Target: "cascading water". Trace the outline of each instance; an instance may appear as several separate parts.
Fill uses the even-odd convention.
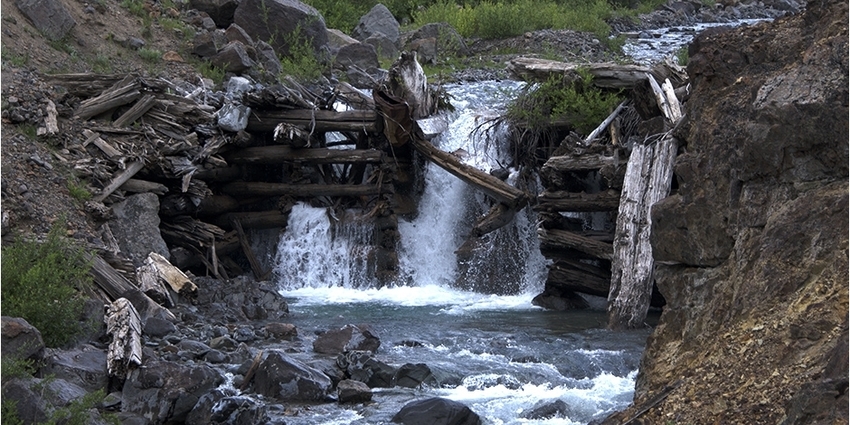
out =
[[[291,212],[286,234],[281,237],[277,254],[276,278],[290,305],[290,319],[298,328],[305,347],[309,347],[315,332],[366,322],[383,340],[375,357],[396,367],[406,363],[424,363],[441,376],[439,384],[414,388],[373,388],[373,404],[354,406],[332,404],[311,405],[297,415],[285,417],[286,424],[385,424],[407,401],[438,396],[462,402],[491,424],[584,424],[630,403],[637,369],[648,330],[617,333],[604,330],[605,310],[552,312],[531,305],[531,298],[542,290],[546,272],[545,260],[538,250],[535,215],[529,207],[517,214],[512,224],[482,237],[469,251],[462,249],[477,217],[487,212],[490,200],[444,170],[430,164],[424,173],[425,187],[415,219],[399,219],[399,278],[394,285],[378,286],[369,276],[367,253],[372,231],[367,220],[358,220],[356,214],[334,217],[326,210],[298,204]],[[434,141],[439,148],[460,155],[465,162],[486,171],[504,167],[505,148],[497,143],[501,134],[473,130],[495,115],[521,84],[514,82],[486,82],[447,87],[457,110],[448,131]],[[565,406],[555,418],[541,418],[528,412],[540,404]],[[292,355],[310,358],[309,348]]]

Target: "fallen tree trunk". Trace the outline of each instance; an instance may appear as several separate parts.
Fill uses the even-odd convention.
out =
[[[305,197],[334,196],[346,196],[350,197],[373,196],[385,193],[393,193],[394,189],[390,184],[376,185],[334,185],[312,184],[295,184],[252,182],[234,182],[226,185],[221,190],[225,193],[235,197],[246,196],[280,196],[287,195]]]
[[[537,211],[560,212],[562,211],[583,212],[612,211],[617,211],[620,200],[620,194],[612,190],[601,192],[591,194],[560,191],[551,192],[547,190],[538,196],[538,203],[533,207]]]
[[[373,110],[330,111],[322,110],[294,109],[296,110],[262,110],[254,111],[249,118],[247,132],[273,132],[279,123],[283,122],[291,124],[309,132],[317,131],[321,132],[334,131],[355,131],[376,132],[377,113]]]
[[[624,88],[631,88],[644,80],[647,73],[651,72],[650,68],[644,66],[609,63],[572,63],[528,57],[519,57],[508,61],[507,70],[524,81],[545,81],[553,76],[562,77],[575,81],[580,79],[579,69],[583,69],[590,73],[593,78],[592,84],[598,87],[619,89]]]
[[[366,163],[380,163],[384,155],[380,150],[372,149],[331,149],[325,148],[297,149],[283,145],[272,145],[268,146],[247,148],[235,151],[226,156],[227,162],[238,164],[277,164],[285,162],[304,162],[320,164],[343,164]]]
[[[215,182],[228,182],[236,180],[242,177],[242,168],[239,166],[234,166],[230,167],[224,167],[208,169],[201,169],[196,171],[193,175],[193,177],[201,180]]]
[[[547,248],[552,249],[573,249],[595,257],[608,260],[612,260],[613,249],[610,244],[605,243],[564,230],[554,229],[538,229],[538,234],[541,244],[541,249]]]
[[[516,214],[517,210],[503,203],[498,204],[493,206],[487,214],[479,219],[472,231],[472,235],[475,237],[479,237],[502,227],[511,222]]]
[[[560,172],[590,170],[597,170],[609,165],[614,165],[620,162],[620,159],[614,156],[611,157],[600,154],[592,154],[594,155],[572,156],[554,156],[549,158],[543,166],[541,172],[545,172],[549,170],[554,170]]]
[[[610,284],[610,272],[600,276],[598,273],[592,273],[564,262],[558,261],[549,266],[549,270],[547,278],[546,285],[581,293],[604,297],[608,296]]]
[[[230,226],[234,220],[238,220],[243,228],[254,229],[285,228],[287,226],[289,216],[277,210],[272,210],[268,211],[246,212],[231,213],[225,214],[215,220],[216,224],[223,226]]]
[[[107,366],[109,374],[121,380],[125,379],[129,370],[140,366],[142,362],[142,350],[141,335],[142,327],[139,315],[132,303],[125,298],[119,298],[109,305],[105,320],[107,327],[107,333],[112,339],[107,351]]]
[[[96,202],[101,202],[107,198],[111,194],[134,176],[139,171],[144,167],[144,162],[140,160],[130,163],[127,168],[119,172],[114,176],[112,181],[100,192],[102,193],[92,198]]]
[[[88,99],[82,102],[75,112],[75,117],[82,120],[86,120],[99,114],[132,102],[141,97],[141,84],[137,77],[131,75],[118,82],[98,96],[93,98]]]

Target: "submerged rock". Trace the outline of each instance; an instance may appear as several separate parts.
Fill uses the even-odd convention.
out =
[[[477,425],[481,424],[480,417],[468,407],[458,402],[442,398],[437,397],[427,399],[414,401],[407,404],[392,418],[393,422],[405,425]]]

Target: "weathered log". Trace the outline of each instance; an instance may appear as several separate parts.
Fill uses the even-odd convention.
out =
[[[609,63],[571,63],[535,58],[519,57],[510,60],[507,65],[508,72],[526,81],[544,81],[553,76],[565,77],[569,80],[576,81],[580,79],[579,70],[586,70],[593,77],[592,84],[601,88],[631,88],[645,79],[645,75],[652,71],[648,67],[636,65]]]
[[[280,123],[275,128],[273,134],[273,138],[276,143],[287,144],[295,148],[311,147],[311,137],[310,133],[291,124],[285,123]]]
[[[154,265],[147,262],[136,270],[137,281],[140,290],[157,303],[167,308],[175,307],[175,302],[172,295],[159,276]]]
[[[651,206],[669,194],[677,145],[676,139],[669,135],[654,145],[636,145],[633,149],[627,168],[619,209],[615,237],[611,285],[608,301],[608,326],[613,329],[634,328],[643,326],[649,306],[652,292],[654,264],[650,242],[651,220],[650,210]]]
[[[285,122],[311,132],[316,131],[322,132],[333,131],[356,131],[375,132],[377,115],[374,110],[365,110],[338,111],[296,109],[298,110],[258,110],[253,112],[249,118],[247,132],[273,132],[279,123]]]
[[[112,181],[105,187],[103,189],[99,195],[93,197],[93,200],[97,202],[101,202],[125,183],[144,167],[144,162],[140,160],[131,163],[123,170],[119,172],[114,176]]]
[[[551,156],[542,167],[542,171],[545,172],[550,169],[560,172],[590,170],[597,170],[609,165],[614,165],[620,162],[619,158],[612,156],[611,157],[600,154],[592,154],[580,156]]]
[[[549,266],[549,270],[546,283],[546,286],[555,286],[559,288],[596,296],[607,297],[610,285],[610,273],[606,273],[602,275],[595,273],[590,273],[584,268],[579,268],[562,261],[558,261]],[[603,272],[601,268],[597,270]]]
[[[175,292],[182,295],[193,293],[197,291],[197,286],[190,280],[186,274],[176,267],[172,265],[169,261],[159,254],[151,252],[148,256],[143,267],[145,267],[147,273],[151,273],[153,278],[162,286],[166,285]]]
[[[196,213],[200,216],[210,217],[211,216],[216,216],[237,210],[241,206],[237,199],[227,195],[214,195],[205,197],[198,206]]]
[[[83,147],[87,146],[91,143],[93,143],[106,155],[111,158],[121,156],[122,152],[118,150],[101,138],[99,133],[94,132],[88,129],[84,129],[83,134],[87,139],[83,143]]]
[[[331,149],[325,148],[297,149],[283,145],[272,145],[268,146],[247,148],[235,151],[226,156],[227,162],[238,164],[277,164],[287,162],[303,162],[321,164],[332,164],[379,163],[385,155],[380,150],[372,149]]]
[[[51,136],[59,133],[58,120],[58,112],[54,102],[47,98],[45,109],[46,113],[44,120],[44,126],[37,129],[37,136],[49,135]]]
[[[239,220],[234,218],[231,221],[233,228],[236,230],[243,253],[248,260],[255,278],[258,280],[263,280],[266,276],[266,275],[253,252]]]
[[[478,220],[472,231],[472,235],[475,237],[479,237],[502,227],[510,223],[516,214],[517,210],[503,203],[498,204],[493,206],[489,212]]]
[[[511,209],[519,210],[527,204],[528,200],[526,193],[491,175],[460,161],[458,157],[434,147],[431,143],[417,136],[410,140],[415,149],[428,159],[455,176],[481,190],[498,202],[504,204]]]
[[[244,378],[242,382],[239,387],[241,389],[249,388],[250,382],[254,377],[254,376],[263,358],[264,351],[260,350],[255,356],[253,360],[251,365],[246,373]]]
[[[226,232],[219,227],[187,216],[176,216],[167,221],[162,221],[160,229],[163,237],[169,244],[173,245],[182,246],[188,249],[206,248],[214,244],[224,236]]]
[[[201,180],[213,182],[227,182],[236,180],[242,177],[243,170],[241,166],[233,166],[231,167],[226,167],[206,169],[199,169],[194,173],[193,177]]]
[[[120,186],[120,189],[127,192],[138,193],[154,193],[161,196],[168,192],[168,188],[164,184],[138,179],[129,179]]]
[[[333,196],[343,196],[354,197],[378,195],[384,193],[391,193],[395,190],[390,184],[377,185],[335,185],[313,184],[295,184],[252,182],[234,182],[226,185],[222,188],[223,193],[233,196],[281,196],[286,195],[306,197]]]
[[[114,127],[123,127],[134,122],[154,106],[156,100],[154,96],[150,94],[147,94],[138,101],[128,110],[112,123]]]
[[[45,79],[53,84],[60,86],[68,90],[69,93],[80,98],[86,98],[97,95],[103,92],[103,87],[110,87],[126,78],[127,74],[114,74],[110,75],[87,73],[72,73],[70,74],[63,74],[45,75]]]
[[[389,70],[385,85],[386,91],[396,97],[403,99],[409,106],[412,120],[426,117],[436,112],[436,98],[428,86],[427,77],[418,61],[416,52],[402,52],[398,59],[393,63]]]
[[[256,229],[285,228],[288,223],[288,214],[283,214],[277,210],[272,210],[268,211],[244,212],[228,213],[223,215],[215,220],[215,223],[223,227],[232,225],[232,220],[238,220],[241,224],[243,228]]]
[[[107,351],[107,367],[110,375],[122,380],[127,376],[128,371],[142,364],[142,348],[141,337],[142,327],[139,315],[132,303],[125,298],[119,298],[109,305],[106,314],[105,320],[107,327],[107,333],[112,338]]]
[[[104,291],[109,296],[110,300],[116,300],[122,297],[126,292],[134,290],[135,286],[109,264],[104,259],[97,255],[91,255],[89,259],[92,263],[92,268],[90,272],[93,278],[94,283]]]
[[[597,241],[597,240],[576,234],[568,231],[556,229],[538,229],[538,234],[541,244],[541,248],[560,249],[565,248],[579,251],[597,258],[611,260],[613,253],[613,247],[609,244]]]
[[[620,194],[612,190],[601,192],[591,194],[560,191],[551,192],[547,190],[538,196],[538,203],[534,207],[534,211],[542,211],[559,212],[563,211],[582,212],[613,211],[617,211],[620,199]]]
[[[583,140],[583,144],[587,146],[591,144],[615,119],[624,108],[627,102],[625,101],[619,104],[611,114],[596,128]]]
[[[373,99],[347,82],[341,82],[335,87],[344,103],[355,109],[366,110],[375,110],[375,104]]]

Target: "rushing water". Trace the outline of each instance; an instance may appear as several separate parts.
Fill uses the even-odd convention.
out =
[[[696,34],[710,27],[750,25],[767,20],[765,19],[743,19],[729,23],[700,23],[692,25],[669,27],[642,31],[633,38],[628,39],[623,48],[624,53],[638,63],[647,65],[657,61],[669,55],[675,55],[678,49],[692,41]]]
[[[528,207],[516,217],[513,224],[484,237],[487,244],[468,265],[459,268],[456,253],[478,216],[486,212],[486,199],[465,183],[430,163],[424,175],[426,185],[416,218],[400,221],[400,276],[396,284],[378,288],[367,275],[365,257],[372,230],[368,220],[359,220],[355,214],[332,218],[326,210],[299,205],[293,209],[287,231],[278,244],[276,277],[290,304],[290,319],[298,328],[305,348],[295,355],[308,359],[314,333],[351,324],[368,323],[383,341],[375,357],[388,364],[425,363],[440,376],[440,384],[418,388],[373,389],[373,404],[346,406],[331,403],[305,406],[285,418],[286,424],[362,424],[385,423],[408,401],[439,395],[466,404],[489,424],[586,424],[630,403],[638,364],[649,331],[613,332],[605,330],[604,301],[593,300],[597,308],[585,311],[555,312],[532,306],[531,299],[543,289],[547,262],[538,252],[535,215]],[[499,143],[499,130],[473,132],[499,110],[521,85],[514,82],[486,82],[447,87],[458,111],[450,117],[450,129],[433,141],[443,150],[457,152],[466,162],[486,171],[504,166],[506,151]],[[525,419],[523,413],[540,404],[559,400],[569,406],[564,416],[547,419]]]

